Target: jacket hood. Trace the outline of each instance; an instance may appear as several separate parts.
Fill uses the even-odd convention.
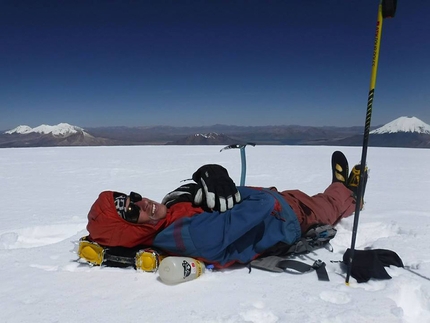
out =
[[[135,224],[128,222],[120,217],[116,209],[113,195],[114,191],[103,191],[99,196],[92,206],[89,212],[87,228],[91,240],[105,246],[122,246],[124,247],[147,246],[151,245],[156,234],[164,225],[165,221],[161,221],[155,225],[147,224]]]

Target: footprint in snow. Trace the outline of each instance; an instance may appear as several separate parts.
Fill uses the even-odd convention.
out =
[[[334,304],[346,304],[350,302],[351,301],[350,297],[346,294],[342,292],[328,291],[324,291],[320,293],[320,298],[325,301]]]
[[[427,290],[421,284],[409,281],[407,283],[403,283],[398,286],[399,288],[397,293],[393,293],[391,298],[395,301],[398,307],[402,309],[404,322],[430,322],[430,296]]]
[[[271,311],[267,309],[265,309],[265,303],[260,301],[256,301],[251,304],[251,306],[246,305],[242,304],[244,306],[251,307],[248,309],[240,312],[239,314],[242,319],[247,322],[260,323],[260,322],[271,323],[275,323],[279,322],[279,318]]]
[[[81,223],[76,223],[72,224],[64,224],[40,226],[18,229],[11,232],[6,232],[0,233],[0,249],[10,249],[31,248],[54,244],[69,238],[75,235],[84,229],[85,225]]]

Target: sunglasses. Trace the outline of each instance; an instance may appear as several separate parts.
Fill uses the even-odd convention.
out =
[[[135,204],[133,204],[142,200],[142,196],[139,194],[134,192],[130,192],[129,199],[130,200],[129,204],[126,209],[124,215],[125,220],[132,223],[137,223],[139,218],[140,211],[140,207]]]

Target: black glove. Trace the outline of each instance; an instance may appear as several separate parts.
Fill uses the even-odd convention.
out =
[[[177,203],[182,202],[189,202],[193,203],[194,201],[194,197],[198,188],[198,185],[194,183],[190,183],[181,186],[173,191],[167,194],[163,199],[161,203],[165,205],[168,208]]]
[[[354,250],[354,258],[352,262],[351,272],[351,276],[355,278],[358,283],[367,282],[370,278],[383,279],[391,279],[391,276],[386,271],[384,267],[392,265],[399,267],[403,267],[402,259],[393,251],[382,249],[376,249],[374,250]],[[351,249],[348,248],[343,257],[343,263],[347,265],[350,263]]]
[[[197,205],[201,205],[208,208],[209,210],[213,210],[223,212],[229,209],[233,208],[234,204],[238,203],[242,200],[240,194],[235,184],[224,167],[214,164],[209,164],[201,167],[193,174],[192,178],[198,185],[198,189],[194,197],[194,203]]]

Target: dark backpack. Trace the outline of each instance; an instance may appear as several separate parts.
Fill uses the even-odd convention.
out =
[[[295,243],[291,245],[282,242],[278,243],[264,252],[260,257],[250,262],[249,269],[254,268],[276,272],[304,273],[316,270],[319,280],[329,281],[328,275],[325,269],[325,263],[320,260],[315,261],[313,265],[291,259],[295,256],[309,253],[317,249],[326,248],[332,251],[330,240],[335,237],[337,231],[332,225],[316,225],[310,229]]]

